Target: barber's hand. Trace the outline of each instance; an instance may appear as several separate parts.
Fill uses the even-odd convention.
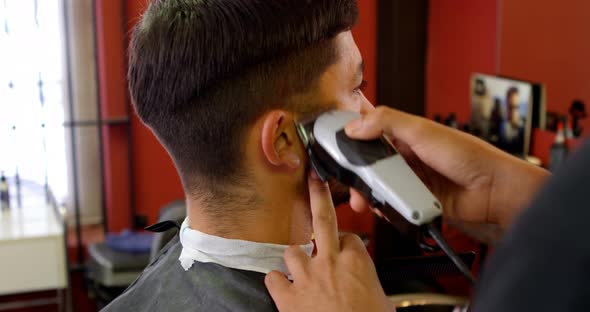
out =
[[[279,311],[321,311],[325,312],[364,311],[394,311],[393,306],[385,296],[380,284],[373,264],[360,238],[355,235],[346,235],[339,239],[335,212],[332,202],[328,185],[321,182],[313,170],[308,181],[317,255],[311,258],[301,250],[299,246],[292,246],[285,252],[285,260],[294,282],[290,282],[282,273],[274,271],[266,275],[265,283]]]
[[[361,119],[350,122],[345,131],[351,138],[362,139],[374,139],[384,134],[390,138],[411,166],[439,199],[442,203],[445,217],[453,223],[461,223],[467,230],[471,225],[482,224],[496,224],[503,228],[507,227],[515,217],[529,202],[550,173],[512,156],[473,136],[420,117],[414,116],[382,106],[365,114]],[[368,207],[368,203],[358,192],[351,190],[351,206],[358,211]]]

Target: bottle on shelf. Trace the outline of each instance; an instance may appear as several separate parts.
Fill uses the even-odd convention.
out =
[[[0,172],[0,205],[2,210],[6,210],[10,208],[10,204],[9,187],[8,182],[4,173],[5,172]]]
[[[549,169],[554,172],[565,160],[568,154],[568,150],[565,138],[566,136],[566,131],[568,131],[563,128],[567,127],[567,123],[565,121],[559,123],[554,143],[552,145],[550,151],[550,158]]]

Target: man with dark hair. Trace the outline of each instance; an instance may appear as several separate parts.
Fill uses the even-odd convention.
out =
[[[519,91],[517,87],[511,87],[507,90],[506,97],[506,109],[507,113],[506,120],[503,121],[500,128],[499,145],[500,148],[512,154],[523,156],[523,152],[525,147],[525,142],[524,138],[525,134],[525,126],[526,122],[525,117],[521,116],[520,111],[520,102]]]
[[[210,311],[272,311],[276,308],[264,285],[264,274],[276,270],[289,275],[282,257],[288,245],[301,245],[308,254],[312,252],[310,205],[307,184],[308,165],[305,152],[296,133],[294,121],[330,108],[364,112],[373,108],[363,94],[363,62],[350,30],[356,22],[358,14],[356,0],[157,0],[152,2],[133,32],[130,46],[129,85],[136,112],[166,148],[177,167],[186,195],[188,216],[180,230],[180,242],[173,241],[125,293],[108,306],[106,310],[145,311],[205,310]]]

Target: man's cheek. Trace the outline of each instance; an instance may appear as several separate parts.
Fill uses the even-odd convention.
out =
[[[342,95],[337,98],[337,109],[343,111],[357,112],[361,112],[362,107],[362,103],[354,96]]]

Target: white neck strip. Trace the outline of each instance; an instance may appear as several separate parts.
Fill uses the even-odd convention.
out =
[[[192,229],[189,226],[186,218],[183,223],[180,230],[180,241],[183,248],[179,260],[183,268],[187,271],[190,269],[195,261],[205,263],[215,263],[226,267],[243,270],[265,273],[275,270],[290,275],[283,258],[285,250],[290,246],[232,239],[228,239],[203,233],[199,231]],[[300,246],[306,254],[311,256],[315,244],[311,242],[308,244]]]

